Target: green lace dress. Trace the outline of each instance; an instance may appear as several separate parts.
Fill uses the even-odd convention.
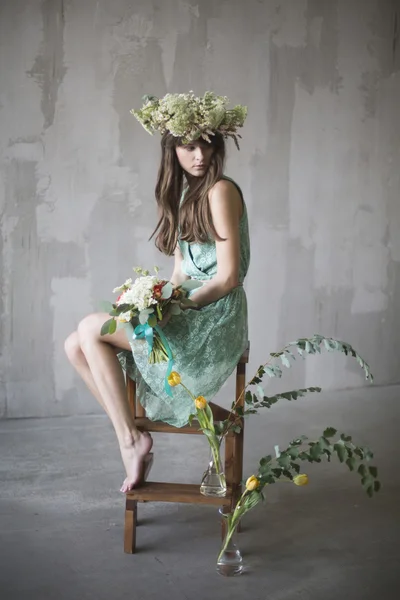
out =
[[[180,373],[183,381],[195,396],[202,395],[210,401],[234,370],[239,359],[247,344],[248,336],[246,293],[241,285],[222,298],[198,310],[186,310],[179,315],[173,316],[163,330],[174,356],[173,370]],[[153,420],[161,420],[177,427],[187,424],[189,416],[193,412],[193,402],[181,386],[172,387],[172,398],[163,390],[167,363],[149,364],[146,340],[134,340],[127,329],[132,352],[124,351],[119,354],[119,359],[128,376],[136,381],[139,398],[149,418]],[[211,279],[217,273],[216,247],[215,242],[203,244],[192,244],[179,240],[179,244],[183,257],[183,270],[190,278],[203,281]],[[239,277],[241,284],[247,273],[250,257],[250,247],[246,206],[243,200],[243,211],[240,223],[240,262]],[[233,182],[236,186],[243,198],[240,188]]]

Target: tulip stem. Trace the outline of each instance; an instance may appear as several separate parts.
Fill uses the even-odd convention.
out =
[[[186,386],[181,382],[180,383],[180,384],[186,391],[190,396],[191,397],[193,401],[195,401],[195,397],[194,396]]]

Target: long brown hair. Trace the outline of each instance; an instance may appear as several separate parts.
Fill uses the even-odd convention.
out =
[[[222,135],[218,133],[210,137],[214,150],[206,174],[191,181],[191,185],[186,188],[183,202],[180,207],[180,201],[184,186],[184,172],[178,160],[175,148],[182,143],[180,139],[167,132],[163,136],[161,142],[162,153],[155,192],[159,213],[159,221],[150,239],[156,234],[156,246],[162,252],[168,255],[173,255],[177,243],[179,227],[181,239],[190,243],[207,243],[211,238],[220,240],[212,221],[208,198],[208,193],[215,183],[222,179],[225,157],[225,143]]]

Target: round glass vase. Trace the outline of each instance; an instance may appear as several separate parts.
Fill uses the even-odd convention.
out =
[[[231,524],[232,513],[224,514],[222,507],[219,511],[222,518],[224,527],[224,536],[217,560],[216,569],[219,574],[226,577],[232,577],[241,574],[243,570],[243,559],[236,542],[238,521],[233,528]]]
[[[210,461],[207,469],[203,475],[200,487],[200,493],[205,496],[220,497],[226,496],[227,489],[225,475],[222,464],[220,453],[220,443],[216,445],[211,446]]]

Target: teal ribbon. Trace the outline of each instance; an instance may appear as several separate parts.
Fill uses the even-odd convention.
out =
[[[168,359],[167,369],[164,382],[164,388],[166,393],[171,397],[173,396],[172,392],[171,387],[168,382],[168,378],[172,370],[173,362],[173,357],[172,352],[167,339],[160,327],[156,325],[154,328],[164,345],[165,349],[167,353]],[[146,323],[144,324],[140,324],[135,327],[133,335],[133,339],[146,339],[148,346],[148,354],[149,356],[153,348],[153,343],[154,335],[153,328]]]
[[[171,387],[168,382],[168,377],[172,371],[173,361],[173,355],[167,339],[161,328],[156,324],[155,329],[162,341],[166,350],[168,356],[168,360],[167,369],[164,382],[164,388],[166,393],[171,397],[173,396],[172,392]]]
[[[145,324],[141,324],[136,326],[134,330],[133,339],[146,339],[148,346],[148,354],[149,356],[153,348],[153,328],[149,326],[147,322]]]

